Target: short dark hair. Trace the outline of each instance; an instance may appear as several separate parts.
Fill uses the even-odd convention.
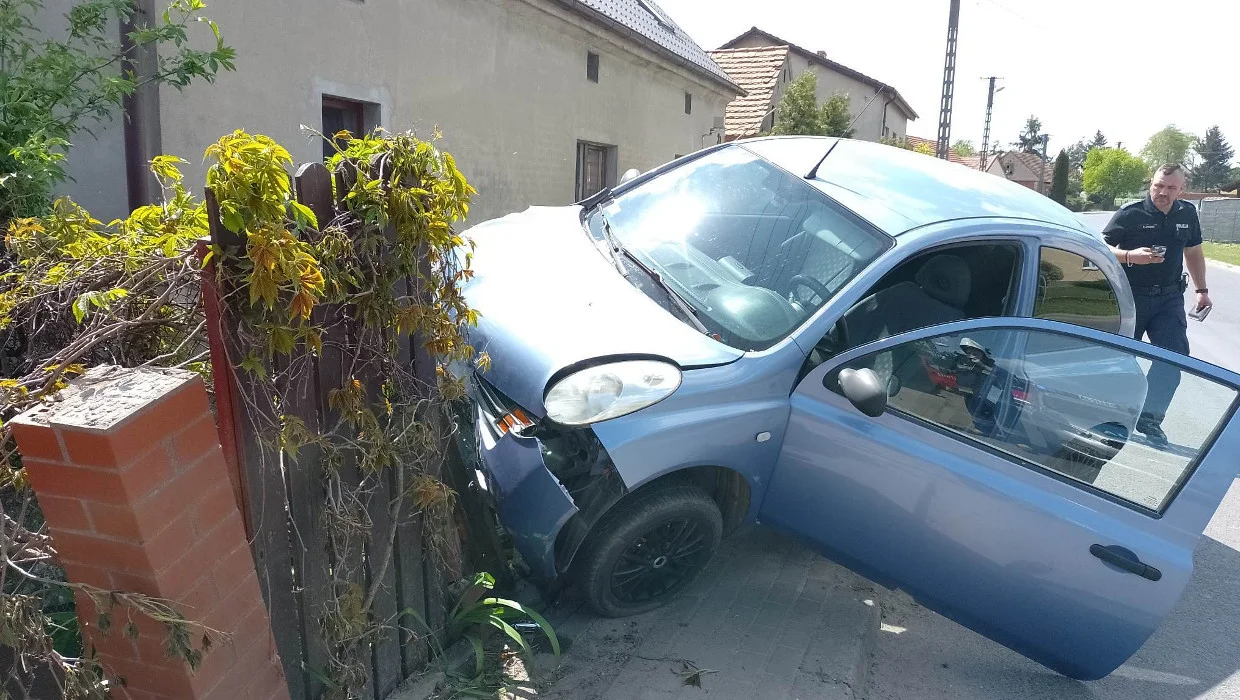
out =
[[[1167,163],[1160,166],[1156,169],[1155,174],[1171,175],[1177,173],[1183,173],[1187,175],[1186,170],[1182,164],[1178,163]]]

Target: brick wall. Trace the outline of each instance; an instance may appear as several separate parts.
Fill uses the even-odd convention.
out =
[[[28,477],[35,490],[69,581],[104,589],[141,593],[174,601],[184,615],[226,635],[207,653],[196,673],[166,655],[164,626],[124,606],[114,609],[110,633],[101,632],[92,599],[78,592],[78,612],[86,644],[95,646],[108,672],[124,679],[129,696],[137,700],[173,699],[282,700],[289,698],[249,548],[202,381],[193,372],[96,368],[64,392],[62,401],[41,406],[13,420],[12,426]],[[122,631],[131,620],[140,632],[135,640]]]

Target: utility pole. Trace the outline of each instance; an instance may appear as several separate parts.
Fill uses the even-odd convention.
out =
[[[960,9],[960,0],[950,0],[950,9],[941,108],[936,156],[941,159],[947,159],[950,147],[950,136],[954,87],[955,67],[958,33],[958,24]]]
[[[1038,191],[1042,194],[1046,195],[1045,178],[1045,173],[1047,162],[1047,151],[1049,138],[1049,134],[1042,134],[1042,159],[1039,176]]]
[[[989,81],[989,87],[986,111],[984,131],[981,152],[980,169],[985,171],[987,167],[987,163],[991,123],[995,93],[1004,89],[1001,87],[996,90],[996,82],[999,78],[995,75],[988,78],[983,78]]]

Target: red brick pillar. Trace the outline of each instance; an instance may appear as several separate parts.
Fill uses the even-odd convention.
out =
[[[205,656],[197,671],[166,656],[165,627],[124,605],[115,606],[107,635],[98,628],[98,614],[88,596],[78,593],[79,617],[86,643],[95,647],[108,674],[122,677],[133,700],[287,700],[289,696],[254,567],[202,381],[193,372],[95,368],[62,393],[63,400],[33,409],[10,423],[29,479],[35,490],[69,580],[105,589],[141,593],[173,601],[184,616],[226,634]],[[136,640],[124,634],[129,621],[140,631]],[[192,636],[196,648],[202,635]]]

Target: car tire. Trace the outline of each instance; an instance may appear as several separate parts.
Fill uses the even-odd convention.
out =
[[[714,500],[700,487],[685,484],[657,487],[645,493],[639,492],[618,504],[597,523],[583,545],[574,567],[573,579],[594,611],[604,617],[625,617],[658,608],[683,590],[700,574],[715,553],[722,535],[722,517]]]

